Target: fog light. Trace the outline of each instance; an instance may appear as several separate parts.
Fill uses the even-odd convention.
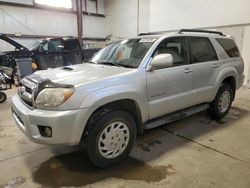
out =
[[[52,137],[52,131],[51,127],[47,126],[40,126],[39,124],[38,128],[41,136],[46,137]]]

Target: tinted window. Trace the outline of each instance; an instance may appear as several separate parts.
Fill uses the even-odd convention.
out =
[[[62,51],[62,41],[59,39],[55,39],[57,40],[52,40],[44,42],[40,47],[40,50],[46,52],[46,51],[53,52],[57,52]]]
[[[190,37],[190,41],[192,56],[194,64],[195,63],[203,62],[212,61],[218,60],[218,58],[212,45],[209,39],[204,37]]]
[[[239,57],[240,55],[239,51],[235,43],[232,39],[221,39],[223,38],[219,39],[220,38],[216,39],[217,41],[222,47],[228,55],[230,57]]]
[[[184,37],[176,37],[174,38],[169,38],[160,43],[155,52],[154,51],[154,56],[165,53],[167,54],[171,54],[173,57],[173,62],[175,66],[186,64],[188,64],[187,48],[186,41]]]
[[[72,40],[65,40],[64,43],[64,50],[79,50],[80,49],[78,40],[74,40],[76,39]]]

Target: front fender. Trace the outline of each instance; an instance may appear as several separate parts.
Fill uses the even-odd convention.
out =
[[[137,88],[133,85],[124,84],[122,85],[117,85],[105,88],[102,89],[91,93],[84,99],[80,107],[81,108],[87,108],[91,107],[92,108],[96,108],[96,109],[106,104],[116,101],[124,99],[128,99],[132,100],[136,102],[141,112],[142,122],[145,122],[148,118],[148,108],[146,94],[141,89]]]

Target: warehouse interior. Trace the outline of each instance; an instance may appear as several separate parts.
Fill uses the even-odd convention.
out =
[[[147,131],[142,135],[138,136],[129,155],[123,162],[107,168],[101,169],[93,165],[84,152],[80,151],[78,146],[54,145],[39,144],[31,141],[19,130],[12,116],[11,100],[17,93],[18,88],[16,82],[12,83],[11,88],[3,92],[7,95],[7,100],[0,104],[0,169],[0,187],[8,188],[25,187],[177,187],[250,187],[250,151],[249,147],[250,139],[250,49],[250,0],[230,1],[220,0],[215,3],[207,0],[126,0],[0,0],[0,34],[8,37],[25,47],[29,49],[38,41],[47,38],[78,38],[82,50],[101,49],[115,41],[133,38],[142,33],[154,32],[175,33],[182,29],[197,29],[220,32],[232,36],[237,45],[244,62],[244,72],[245,78],[242,86],[237,92],[231,108],[226,116],[219,120],[212,119],[203,111],[196,114]],[[0,40],[0,54],[9,51],[16,51],[14,47],[7,42]]]

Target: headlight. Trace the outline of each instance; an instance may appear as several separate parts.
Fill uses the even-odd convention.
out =
[[[38,96],[37,96],[35,101],[36,107],[41,108],[47,108],[56,107],[62,104],[70,98],[73,94],[75,90],[74,88],[46,88],[39,92]]]

